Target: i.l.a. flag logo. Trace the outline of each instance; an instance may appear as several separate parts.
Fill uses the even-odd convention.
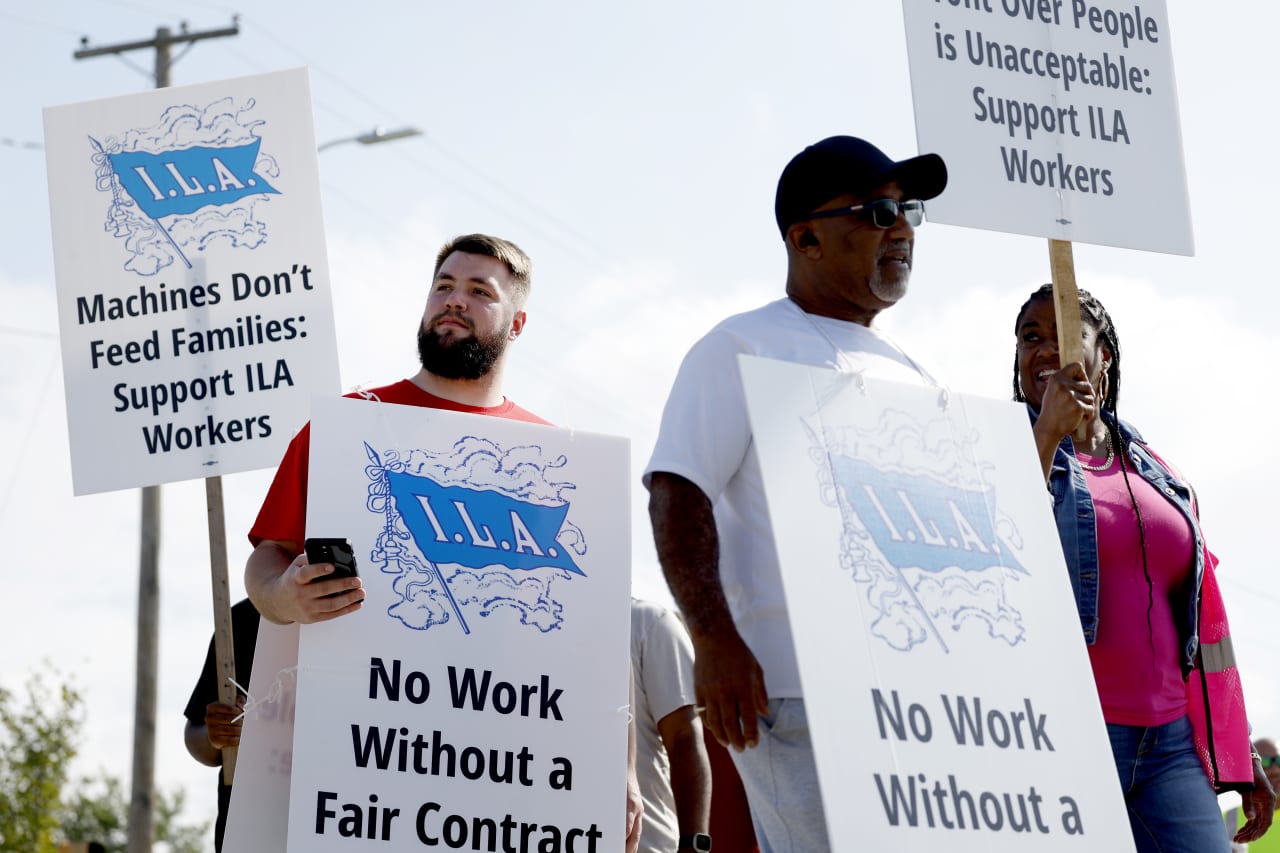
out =
[[[202,107],[183,105],[168,107],[155,125],[88,140],[96,170],[98,189],[112,194],[104,227],[118,239],[127,255],[123,267],[142,276],[153,276],[178,261],[190,268],[192,254],[219,240],[236,247],[254,249],[266,243],[267,225],[255,216],[254,205],[279,192],[267,179],[280,175],[276,160],[262,152],[258,130],[266,122],[251,118],[255,100],[237,106],[229,96]]]
[[[1011,519],[1000,510],[994,489],[983,480],[984,469],[971,457],[977,436],[957,434],[946,417],[923,423],[902,412],[887,410],[873,429],[840,428],[811,433],[824,503],[838,507],[842,521],[840,566],[864,592],[871,619],[870,632],[896,651],[908,651],[931,641],[948,651],[948,637],[968,633],[1014,646],[1026,640],[1021,610],[1015,604],[1016,582],[1029,574],[1013,553],[1022,541]]]
[[[158,153],[130,151],[107,155],[115,174],[127,193],[145,214],[157,220],[167,216],[192,213],[206,206],[229,204],[254,193],[271,194],[278,192],[254,171],[261,140],[255,139],[248,143],[233,147],[193,146],[189,148]]]
[[[502,492],[442,485],[429,477],[401,472],[387,472],[387,479],[391,495],[419,549],[437,562],[454,563],[471,568],[500,564],[511,569],[535,569],[553,566],[581,575],[566,549],[559,547],[556,539],[569,509],[568,505],[544,506],[527,502]]]
[[[830,461],[841,493],[887,559],[898,565],[911,565],[928,572],[941,572],[953,567],[968,571],[981,571],[995,563],[1025,574],[1016,557],[1002,546],[994,528],[995,496],[991,490],[942,482],[928,474],[879,468],[861,459],[839,456]]]
[[[556,599],[555,584],[587,576],[574,559],[587,553],[585,534],[569,520],[574,484],[554,477],[567,462],[563,456],[545,459],[539,446],[523,445],[506,449],[485,438],[465,437],[446,450],[378,451],[365,443],[369,464],[365,469],[370,481],[367,508],[383,517],[383,526],[369,559],[384,573],[394,575],[392,589],[397,599],[387,614],[415,631],[452,623],[469,635],[476,620],[501,615],[545,633],[559,628],[565,617],[563,605]]]

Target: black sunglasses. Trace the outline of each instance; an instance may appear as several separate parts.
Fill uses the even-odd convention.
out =
[[[1280,756],[1260,756],[1259,757],[1262,768],[1267,769],[1280,763]]]
[[[861,204],[829,210],[810,213],[807,218],[811,219],[826,218],[860,213],[880,229],[892,228],[901,213],[912,227],[920,226],[924,219],[925,206],[923,200],[908,200],[900,201],[890,198],[881,198]]]

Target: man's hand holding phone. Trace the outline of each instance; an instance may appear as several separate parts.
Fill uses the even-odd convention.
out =
[[[336,551],[313,545],[313,539],[304,543],[302,553],[298,553],[298,543],[294,541],[262,540],[256,546],[246,563],[245,582],[246,588],[263,618],[276,624],[309,623],[328,620],[360,609],[365,595],[360,578],[355,575],[355,561],[352,548],[342,539]],[[310,546],[313,559],[308,559],[306,550]]]
[[[348,540],[343,538],[307,538],[304,543],[304,553],[294,560],[295,582],[307,585],[298,593],[308,600],[302,604],[307,618],[299,621],[323,621],[353,612],[361,607],[365,595],[357,570],[357,564],[353,549]]]
[[[329,538],[307,538],[303,544],[308,563],[315,565],[329,564],[332,568],[329,573],[317,576],[313,582],[325,579],[358,577],[356,561],[352,547],[347,539]]]

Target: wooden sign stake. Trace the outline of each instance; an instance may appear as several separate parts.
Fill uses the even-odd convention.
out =
[[[214,639],[219,702],[235,706],[237,701],[237,689],[232,680],[235,676],[234,650],[227,569],[227,554],[223,494],[220,476],[206,478],[206,491],[214,624]],[[222,750],[223,760],[223,781],[229,785],[234,781],[237,747],[227,747]]]
[[[1059,367],[1075,362],[1083,362],[1083,348],[1078,291],[1076,283],[1071,241],[1048,239],[1059,353]],[[1087,424],[1082,423],[1073,436],[1078,441],[1088,440]]]

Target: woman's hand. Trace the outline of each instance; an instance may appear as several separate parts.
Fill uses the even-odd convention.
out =
[[[1055,436],[1054,445],[1064,436],[1075,433],[1081,425],[1090,421],[1096,416],[1096,402],[1094,390],[1081,363],[1074,362],[1063,367],[1049,377],[1046,385],[1036,426]]]
[[[1247,819],[1245,824],[1235,835],[1234,840],[1239,843],[1245,843],[1257,840],[1265,834],[1272,823],[1276,800],[1276,795],[1259,761],[1256,757],[1253,761],[1254,785],[1253,790],[1242,794],[1242,808]]]
[[[1092,423],[1097,413],[1094,390],[1081,363],[1074,362],[1063,367],[1048,377],[1037,419],[1033,427],[1033,433],[1042,467],[1042,472],[1047,483],[1057,448],[1063,437],[1075,433],[1082,424]]]

